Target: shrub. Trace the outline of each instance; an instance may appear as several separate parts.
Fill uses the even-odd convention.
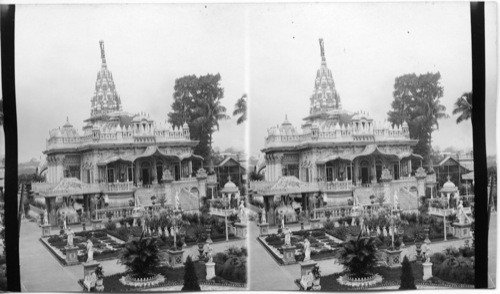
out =
[[[403,290],[416,289],[415,282],[411,265],[406,255],[405,255],[402,263],[401,274],[401,281],[400,288],[398,289]]]
[[[184,274],[184,284],[182,290],[183,291],[201,291],[201,289],[198,283],[198,277],[197,277],[195,269],[194,264],[192,261],[191,256],[188,256],[185,263]]]
[[[116,228],[116,223],[114,222],[109,222],[105,223],[105,229],[109,231],[115,230]]]
[[[127,267],[127,272],[138,278],[146,278],[151,276],[160,263],[159,253],[159,249],[157,245],[157,240],[154,238],[144,238],[142,234],[139,239],[134,239],[128,242],[121,252],[119,258],[119,262]]]
[[[333,221],[328,221],[323,223],[323,228],[326,230],[331,230],[335,229],[335,222]]]
[[[344,265],[350,273],[357,277],[363,277],[370,273],[380,258],[380,255],[377,251],[375,244],[375,238],[361,238],[359,235],[358,238],[349,241],[342,244],[342,246],[336,254],[340,264]]]

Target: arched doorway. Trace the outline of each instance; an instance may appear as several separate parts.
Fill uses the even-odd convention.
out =
[[[150,185],[151,183],[151,175],[150,171],[151,167],[150,163],[148,161],[144,161],[141,165],[141,180],[144,186],[145,185]]]

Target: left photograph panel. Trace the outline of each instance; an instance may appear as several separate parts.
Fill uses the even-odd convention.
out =
[[[246,131],[245,56],[245,7],[230,5],[17,5],[15,19],[15,53],[18,141],[19,198],[21,219],[19,247],[21,290],[32,292],[102,291],[109,292],[140,291],[247,290],[247,243],[246,172],[245,135]],[[1,164],[0,179],[2,183],[4,170]],[[0,154],[4,154],[1,136]]]

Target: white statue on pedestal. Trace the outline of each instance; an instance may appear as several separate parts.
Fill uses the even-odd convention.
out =
[[[382,232],[384,237],[387,237],[388,235],[387,231],[385,226],[384,225]]]
[[[304,261],[309,261],[310,259],[311,250],[310,249],[310,243],[307,238],[306,238],[304,242],[304,252],[305,256]]]
[[[73,243],[73,239],[75,234],[74,233],[71,229],[72,228],[68,228],[67,233],[67,244],[69,247],[73,247],[74,246]]]
[[[381,231],[380,227],[377,227],[377,234],[378,236],[382,234]]]
[[[48,225],[48,213],[46,209],[44,209],[43,218],[43,225]]]
[[[263,224],[267,223],[266,217],[266,213],[265,208],[262,208],[261,211],[261,223]]]
[[[429,263],[430,261],[430,254],[431,250],[427,243],[424,243],[423,246],[422,251],[424,254],[425,262]]]
[[[291,246],[291,231],[288,227],[284,230],[285,238],[285,245],[287,246]]]
[[[463,205],[463,201],[461,199],[457,207],[457,217],[459,221],[461,224],[465,223],[466,216]]]
[[[241,223],[246,223],[246,215],[244,203],[242,200],[240,203],[239,209],[239,213],[238,217],[239,217]]]
[[[89,238],[87,241],[87,256],[88,254],[87,262],[93,261],[93,244],[91,240]]]
[[[208,262],[213,262],[212,248],[211,248],[210,244],[207,243],[207,247],[206,251],[207,251]]]

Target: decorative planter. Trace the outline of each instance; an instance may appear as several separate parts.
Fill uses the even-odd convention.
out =
[[[171,268],[179,268],[183,267],[183,254],[184,250],[167,250],[167,259],[168,263]]]
[[[385,252],[385,260],[386,264],[390,267],[397,267],[401,266],[401,254],[402,250],[397,250],[399,249],[393,250],[387,249],[383,252]]]
[[[470,230],[471,224],[460,223],[456,222],[458,223],[453,223],[454,231],[454,236],[459,239],[469,238],[470,236]]]
[[[211,229],[209,228],[206,229],[207,233],[207,237],[208,235],[206,242],[206,243],[210,244],[214,243],[213,242],[210,235],[211,231]]]
[[[340,276],[337,280],[340,284],[352,287],[363,287],[372,286],[382,282],[382,278],[381,276],[377,274],[371,275],[367,277],[361,278],[353,277],[346,274],[347,275]]]
[[[263,223],[259,224],[259,234],[260,236],[264,236],[268,234],[269,224],[267,223]]]
[[[138,288],[144,287],[157,285],[162,283],[165,282],[165,277],[161,276],[163,275],[158,274],[158,275],[148,278],[133,278],[129,275],[124,276],[120,278],[120,282],[125,285],[135,287],[140,287]]]
[[[198,245],[199,256],[199,260],[203,260],[204,256],[204,245],[206,244],[199,242],[201,243],[196,244]]]
[[[431,242],[429,238],[429,228],[426,228],[424,229],[425,233],[425,238],[424,243],[428,244],[432,243]]]
[[[416,253],[417,253],[416,257],[417,261],[421,261],[422,256],[421,254],[422,248],[421,250],[422,243],[418,242],[416,244],[415,242],[416,248]]]

